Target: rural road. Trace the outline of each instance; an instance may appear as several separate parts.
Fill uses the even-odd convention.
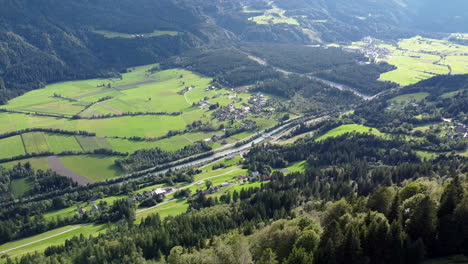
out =
[[[37,243],[51,238],[56,237],[61,235],[75,230],[86,226],[91,225],[91,223],[86,223],[88,224],[83,224],[62,232],[46,237],[32,242],[26,243],[22,245],[6,250],[2,251],[0,251],[0,254],[3,254],[20,248]]]
[[[370,96],[363,94],[352,88],[348,86],[330,81],[310,75],[293,72],[288,71],[275,66],[270,65],[267,61],[261,58],[257,57],[245,52],[241,51],[242,52],[248,56],[248,58],[262,65],[271,67],[275,70],[286,75],[292,75],[292,74],[307,78],[313,80],[323,83],[331,87],[338,89],[342,91],[349,91],[365,100],[372,100],[379,96],[381,94],[375,94],[377,95]]]

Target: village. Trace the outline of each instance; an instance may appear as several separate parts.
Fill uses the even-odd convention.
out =
[[[457,122],[458,121],[453,120],[453,121],[444,119],[445,122],[448,122],[449,128],[449,132],[445,134],[447,138],[450,139],[454,140],[460,138],[467,139],[468,137],[468,126]]]
[[[391,55],[391,51],[387,49],[382,47],[381,45],[385,44],[385,42],[381,40],[370,37],[365,37],[361,42],[362,45],[357,49],[356,50],[355,46],[349,47],[344,47],[343,50],[351,52],[355,52],[358,51],[365,55],[366,57],[374,59],[388,59]]]
[[[269,111],[264,109],[268,104],[268,98],[261,93],[256,93],[249,98],[248,103],[244,102],[241,103],[242,107],[238,107],[233,103],[226,107],[222,107],[212,115],[220,121],[235,120],[244,119],[252,114],[259,115]],[[229,99],[233,100],[237,97],[231,96]]]

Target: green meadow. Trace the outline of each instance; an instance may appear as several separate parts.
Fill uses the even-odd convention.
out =
[[[299,23],[295,18],[289,17],[285,15],[286,11],[277,7],[273,5],[272,4],[272,8],[268,10],[263,11],[259,11],[259,12],[263,12],[263,15],[252,17],[248,19],[258,24],[281,24],[281,23],[293,25],[299,25]],[[249,13],[256,12],[247,9],[243,9],[245,13]]]
[[[30,188],[29,183],[24,178],[22,179],[15,179],[11,181],[11,185],[12,191],[15,196],[16,197],[20,197],[24,195]]]
[[[115,157],[96,155],[86,155],[84,156],[66,156],[60,157],[62,164],[68,169],[95,182],[103,181],[109,179],[125,174],[114,165],[114,161],[119,157]]]
[[[0,158],[5,158],[17,156],[26,154],[25,153],[25,151],[23,143],[22,138],[21,136],[14,136],[9,138],[1,139],[0,142]]]
[[[82,227],[78,225],[71,225],[52,230],[38,235],[7,243],[0,245],[0,251],[11,249],[29,243],[33,243],[8,252],[7,251],[8,256],[13,258],[19,256],[29,253],[38,252],[42,252],[48,247],[54,245],[58,245],[62,244],[67,240],[80,235],[87,237],[91,235],[95,236],[107,229],[107,225],[90,225]],[[37,241],[42,239],[42,241]]]
[[[397,83],[403,86],[410,85],[437,75],[446,74],[468,74],[468,46],[454,43],[447,40],[443,40],[433,39],[417,36],[412,38],[402,39],[397,44],[381,44],[377,47],[385,49],[390,53],[383,56],[379,56],[378,60],[386,62],[397,67],[395,70],[381,74],[380,79]],[[363,42],[355,42],[347,48],[359,49],[367,44]]]
[[[331,137],[337,137],[347,133],[355,132],[360,133],[370,133],[379,136],[383,136],[384,134],[382,133],[377,129],[357,124],[350,124],[346,125],[343,125],[333,129],[329,131],[323,135],[317,138],[316,141],[321,141]]]
[[[420,93],[405,94],[400,96],[395,97],[392,99],[390,100],[392,101],[399,104],[410,102],[420,102],[430,95],[429,93],[422,92]]]

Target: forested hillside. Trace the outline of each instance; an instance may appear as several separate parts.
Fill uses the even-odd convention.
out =
[[[40,88],[46,83],[66,80],[117,76],[118,72],[130,66],[154,63],[162,59],[199,45],[202,43],[201,37],[207,39],[217,34],[215,29],[210,36],[201,33],[205,21],[197,15],[170,0],[158,1],[141,1],[137,4],[133,1],[55,1],[51,0],[43,1],[1,0],[0,22],[0,101],[4,103],[6,99],[11,98],[32,89]],[[161,34],[153,37],[111,38],[98,34],[95,30],[132,34],[148,34],[158,30]],[[164,34],[164,32],[176,32],[176,34]]]

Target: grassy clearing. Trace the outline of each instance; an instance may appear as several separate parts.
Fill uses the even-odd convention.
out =
[[[299,22],[294,18],[285,16],[286,11],[277,7],[273,5],[272,4],[272,8],[268,10],[264,11],[263,15],[252,17],[248,19],[258,24],[282,24],[299,25]]]
[[[6,158],[15,156],[24,155],[25,154],[25,150],[23,145],[22,138],[21,136],[14,136],[9,138],[1,139],[0,142],[0,158]]]
[[[54,245],[58,245],[63,244],[65,240],[73,238],[75,236],[82,235],[86,237],[91,235],[95,236],[107,229],[107,225],[91,225],[83,227],[78,228],[80,225],[72,225],[56,229],[34,236],[0,245],[0,251],[2,251],[17,247],[19,246],[52,236],[54,237],[23,247],[13,250],[7,253],[11,258],[17,257],[23,255],[27,253],[40,252],[44,251],[48,247]],[[59,234],[63,232],[67,233],[61,234]],[[73,230],[68,233],[69,230]]]
[[[114,161],[119,158],[114,157],[95,155],[87,155],[83,156],[65,156],[60,158],[64,166],[70,170],[95,182],[103,181],[107,179],[111,179],[123,174],[124,173],[114,165]]]
[[[307,168],[308,166],[306,161],[299,161],[301,162],[297,162],[290,165],[286,168],[290,173],[295,172],[304,172]]]
[[[438,154],[433,152],[423,151],[416,151],[416,154],[422,159],[430,160],[434,159],[438,157]]]
[[[397,103],[400,104],[410,102],[420,102],[430,95],[429,93],[421,92],[421,93],[403,94],[405,95],[398,96],[391,99],[392,101]]]
[[[183,213],[187,210],[189,206],[186,200],[174,200],[165,204],[146,211],[139,213],[137,213],[136,218],[136,223],[140,223],[142,219],[143,219],[150,215],[154,214],[159,213],[159,214],[161,218],[165,218],[168,216],[175,216]]]
[[[102,30],[94,30],[93,32],[101,35],[107,38],[124,38],[128,39],[137,38],[148,38],[162,36],[176,36],[180,33],[176,31],[166,31],[156,30],[150,33],[145,33],[131,34],[115,32]]]
[[[343,125],[333,129],[316,139],[316,141],[321,141],[331,137],[335,137],[348,133],[352,132],[363,133],[370,133],[378,136],[382,136],[385,135],[378,130],[374,128],[369,127],[357,124],[349,124],[347,125]]]
[[[22,179],[16,179],[11,181],[11,185],[12,191],[15,196],[16,197],[20,197],[24,195],[25,193],[31,189],[30,185],[24,178]]]
[[[33,133],[29,133],[23,134],[21,136],[27,153],[31,154],[32,153],[39,153],[46,152],[50,151],[50,149],[46,139],[43,132],[33,132]]]

